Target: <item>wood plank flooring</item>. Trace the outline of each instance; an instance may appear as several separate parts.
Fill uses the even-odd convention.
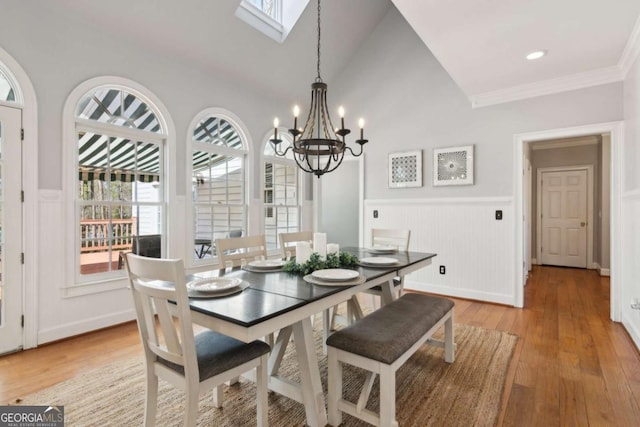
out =
[[[525,290],[525,308],[521,309],[460,299],[456,299],[455,322],[515,333],[520,337],[508,372],[498,426],[637,426],[640,419],[640,355],[622,326],[609,320],[609,279],[598,276],[594,270],[548,267],[534,267]],[[114,327],[17,353],[0,357],[0,403],[6,403],[94,368],[141,353],[135,322]]]

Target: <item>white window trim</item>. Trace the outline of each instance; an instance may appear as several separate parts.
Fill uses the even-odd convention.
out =
[[[186,267],[198,267],[218,265],[217,257],[194,259],[194,245],[189,243],[195,240],[193,225],[194,204],[191,196],[192,186],[193,163],[192,161],[193,151],[201,147],[211,151],[212,144],[206,143],[200,143],[193,140],[193,130],[201,121],[213,116],[226,120],[233,125],[239,134],[243,149],[238,149],[215,145],[215,152],[237,156],[240,152],[244,157],[244,194],[243,206],[245,210],[244,228],[250,235],[250,226],[249,219],[250,215],[248,202],[251,192],[252,172],[253,166],[249,147],[253,146],[249,131],[243,121],[231,111],[221,107],[210,107],[201,111],[193,118],[188,127],[186,139],[187,143],[186,158],[185,194],[189,196],[187,202],[187,223],[185,249],[183,256]]]
[[[112,88],[124,90],[138,97],[157,113],[156,116],[162,132],[155,134],[144,132],[145,137],[150,139],[160,137],[164,142],[164,173],[165,183],[164,204],[165,220],[163,224],[163,234],[167,243],[173,226],[167,222],[174,216],[169,212],[170,200],[175,199],[176,177],[175,170],[169,167],[169,163],[174,162],[176,157],[175,127],[167,108],[153,92],[137,82],[117,76],[104,76],[90,79],[77,86],[70,94],[65,103],[63,110],[63,160],[62,164],[64,177],[63,184],[65,235],[74,237],[65,240],[64,245],[65,259],[74,261],[65,263],[65,280],[61,290],[62,297],[67,298],[124,288],[128,285],[124,271],[91,275],[82,279],[77,268],[79,264],[79,255],[76,250],[77,238],[77,210],[75,205],[77,176],[76,123],[83,122],[83,119],[76,118],[76,108],[79,102],[88,92],[101,88]],[[92,128],[100,127],[100,123],[89,120]],[[132,135],[136,135],[136,130],[123,128],[124,133],[132,131]],[[166,245],[167,256],[171,256],[170,246]]]
[[[253,5],[244,0],[240,4],[236,11],[236,16],[252,27],[279,43],[283,43],[297,22],[310,0],[280,1],[279,8],[280,23],[274,20],[259,9]]]
[[[246,23],[267,36],[280,43],[284,41],[285,35],[284,37],[285,32],[282,24],[246,0],[242,0],[239,6],[236,10],[236,16]],[[282,2],[276,6],[281,19]]]

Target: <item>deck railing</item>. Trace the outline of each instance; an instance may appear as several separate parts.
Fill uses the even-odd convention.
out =
[[[137,222],[135,217],[128,219],[98,220],[90,219],[80,221],[81,231],[81,253],[108,251],[110,242],[112,251],[131,250],[133,237],[137,234],[136,226]]]

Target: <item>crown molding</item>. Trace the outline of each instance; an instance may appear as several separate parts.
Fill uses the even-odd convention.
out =
[[[619,62],[618,65],[622,72],[623,78],[625,78],[629,71],[640,54],[640,15],[637,20],[634,28],[628,40]]]
[[[615,82],[622,81],[624,77],[621,69],[617,66],[604,68],[590,71],[513,87],[505,89],[473,95],[469,97],[473,109],[530,98],[581,89]]]

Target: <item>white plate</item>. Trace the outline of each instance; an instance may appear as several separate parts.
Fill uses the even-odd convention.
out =
[[[242,282],[240,285],[226,290],[214,293],[203,293],[193,290],[188,290],[188,294],[190,298],[209,298],[207,299],[216,298],[220,298],[230,296],[241,292],[249,286],[247,282]]]
[[[341,281],[328,281],[317,279],[310,274],[303,277],[303,280],[308,283],[321,286],[339,287],[346,286],[352,286],[361,284],[365,282],[366,278],[363,276],[359,276],[353,280]]]
[[[359,272],[357,271],[345,269],[324,269],[315,271],[311,274],[313,278],[332,282],[353,280],[359,276]]]
[[[241,285],[242,279],[237,278],[213,277],[211,278],[206,278],[194,280],[187,283],[187,289],[202,294],[214,294],[226,292]]]
[[[248,263],[248,266],[258,269],[274,269],[283,267],[286,263],[285,261],[281,260],[257,260]]]
[[[360,263],[364,265],[369,265],[384,266],[397,264],[399,262],[398,260],[394,258],[380,257],[366,257],[360,259]]]
[[[397,252],[397,247],[388,245],[377,245],[369,249],[370,252],[375,253],[386,254],[393,253]]]

